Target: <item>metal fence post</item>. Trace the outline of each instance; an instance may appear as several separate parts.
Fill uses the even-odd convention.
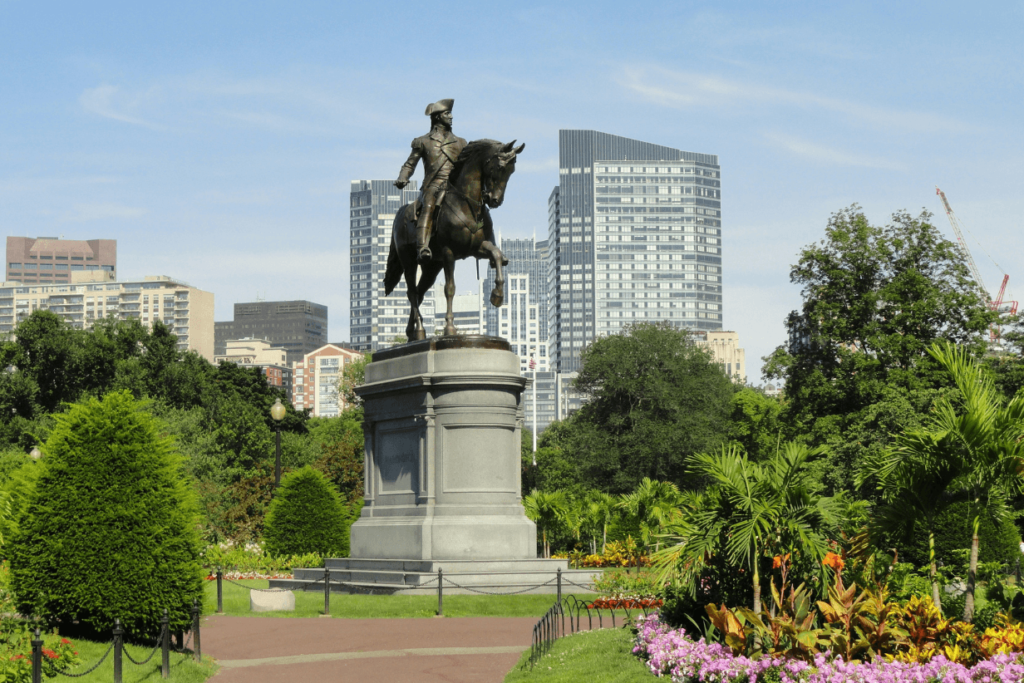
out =
[[[324,615],[330,615],[330,572],[329,567],[326,566],[326,560],[325,563],[324,588]]]
[[[200,608],[197,600],[194,600],[192,609],[193,619],[193,646],[195,661],[197,662],[201,662],[200,620]]]
[[[219,567],[216,573],[217,589],[217,613],[223,613],[223,601],[222,584],[223,572]]]
[[[440,567],[438,570],[438,608],[437,612],[438,616],[443,616],[443,571]]]
[[[161,621],[162,626],[161,631],[161,643],[162,655],[161,674],[164,679],[169,678],[169,657],[170,647],[169,612],[165,607]]]
[[[562,596],[562,571],[560,567],[557,570],[557,602],[561,604]]]
[[[31,642],[31,664],[32,668],[31,677],[32,683],[41,683],[42,679],[42,651],[43,641],[41,638],[41,633],[38,627],[34,633],[34,637]]]
[[[113,647],[113,653],[114,657],[113,664],[113,673],[114,683],[122,683],[122,659],[123,637],[123,630],[119,619],[115,618],[114,624],[113,635],[114,642]]]

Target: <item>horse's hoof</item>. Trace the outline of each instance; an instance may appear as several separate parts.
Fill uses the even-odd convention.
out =
[[[425,330],[421,329],[419,329],[416,333],[414,337],[414,339],[418,341],[420,340],[424,340],[426,339],[426,335]]]
[[[425,265],[429,263],[432,259],[432,253],[430,249],[425,247],[420,249],[418,253],[417,260],[420,265]]]
[[[496,307],[500,307],[503,303],[503,294],[497,291],[493,291],[491,295],[490,300],[492,306]]]
[[[457,329],[452,325],[446,325],[444,329],[444,336],[457,336]]]

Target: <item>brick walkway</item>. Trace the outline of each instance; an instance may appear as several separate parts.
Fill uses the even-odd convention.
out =
[[[347,682],[424,683],[500,683],[529,645],[536,618],[428,618],[406,619],[272,618],[213,615],[204,619],[202,634],[203,654],[214,656],[221,668],[211,681],[215,683],[281,683],[300,680],[321,683]]]

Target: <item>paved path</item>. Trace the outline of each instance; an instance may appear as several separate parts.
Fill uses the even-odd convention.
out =
[[[202,634],[202,652],[216,658],[221,669],[211,681],[215,683],[280,683],[296,681],[383,683],[500,683],[529,645],[536,618],[472,618],[362,619],[321,618],[272,618],[213,615],[204,619]]]

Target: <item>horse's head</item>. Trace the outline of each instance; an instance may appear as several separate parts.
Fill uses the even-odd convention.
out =
[[[515,139],[513,141],[498,147],[496,152],[489,157],[485,163],[483,171],[483,200],[490,208],[497,208],[502,204],[506,185],[509,178],[515,170],[515,164],[517,155],[522,152],[525,147],[525,143],[515,147]]]

